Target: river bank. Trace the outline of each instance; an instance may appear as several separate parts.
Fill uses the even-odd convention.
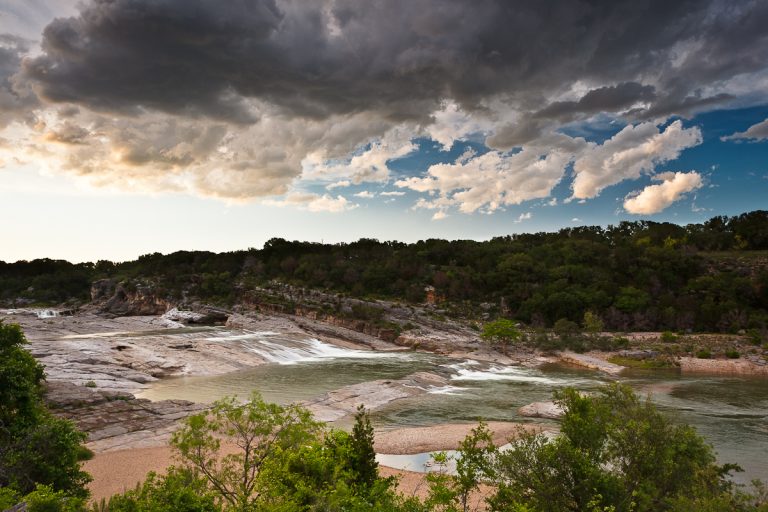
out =
[[[83,468],[94,477],[88,487],[91,493],[91,500],[97,502],[118,493],[131,489],[144,480],[150,471],[163,475],[169,466],[181,464],[170,445],[143,447],[96,453],[94,457],[83,464]],[[394,454],[413,454],[457,449],[458,444],[477,424],[445,424],[437,427],[396,429],[385,432],[375,432],[375,446],[377,453]],[[401,493],[422,497],[426,495],[427,487],[424,473],[402,470],[381,465],[380,474],[385,477],[394,475],[398,480],[398,487]],[[504,444],[515,438],[521,432],[540,432],[544,429],[539,426],[497,422],[487,424],[493,435],[494,442],[498,445]],[[223,445],[222,450],[225,454],[236,453],[238,447]]]
[[[525,350],[502,356],[476,337],[448,331],[438,356],[428,349],[439,340],[440,331],[433,327],[425,333],[430,342],[407,347],[343,327],[326,325],[316,320],[278,315],[231,315],[224,326],[185,326],[163,316],[105,318],[92,313],[42,318],[28,311],[0,317],[21,325],[30,341],[29,350],[45,365],[50,388],[47,399],[56,413],[75,421],[89,435],[88,446],[98,454],[94,461],[103,460],[107,453],[125,453],[125,457],[161,452],[180,420],[205,408],[205,403],[220,395],[199,393],[207,383],[221,377],[223,390],[231,390],[231,380],[241,379],[243,389],[272,382],[278,391],[295,385],[299,376],[305,389],[298,394],[278,394],[281,400],[302,401],[321,419],[343,426],[360,402],[376,413],[378,453],[401,454],[453,449],[476,423],[475,417],[514,419],[504,408],[515,409],[535,401],[551,399],[550,390],[565,385],[593,388],[606,380],[624,379],[625,367],[607,361],[614,353],[564,353],[545,355]],[[695,375],[763,375],[763,367],[750,360],[703,359],[683,362],[672,372]],[[562,364],[583,369],[563,378],[537,371],[545,366]],[[519,400],[510,388],[482,388],[474,385],[486,382],[530,387]],[[494,421],[499,441],[520,427],[512,421]],[[636,383],[641,388],[678,394],[679,385]],[[646,350],[657,342],[654,338],[633,340],[635,350]],[[169,388],[166,398],[146,398],[163,386],[177,383],[178,389]],[[175,393],[188,386],[193,390],[189,400],[179,400]],[[333,379],[312,373],[320,362]],[[349,382],[337,374],[344,371],[359,373]],[[135,484],[130,474],[117,483],[130,486]],[[673,401],[671,407],[686,408],[690,405]],[[480,412],[473,412],[478,404],[489,404]],[[138,479],[157,467],[150,464]],[[760,432],[750,434],[759,445]],[[168,460],[148,458],[162,465]],[[336,360],[349,362],[328,366]],[[455,420],[467,421],[457,427]],[[418,333],[409,332],[412,341]],[[118,478],[105,473],[107,479]]]
[[[140,448],[96,455],[92,460],[84,462],[84,469],[94,476],[94,480],[88,486],[92,501],[97,503],[114,495],[133,488],[145,479],[147,472],[152,471],[161,474],[172,464],[177,463],[170,448],[165,446],[149,448]],[[395,477],[398,482],[398,491],[408,496],[417,496],[423,499],[427,494],[428,488],[424,473],[407,471],[381,466],[379,472],[382,477]],[[482,501],[482,495],[474,496],[473,507],[477,507]]]
[[[174,458],[170,448],[162,446],[150,448],[141,448],[96,455],[93,459],[84,463],[84,469],[94,476],[94,480],[88,485],[92,502],[99,502],[103,499],[107,500],[112,496],[133,488],[145,479],[147,472],[152,471],[161,474],[171,465],[177,462]],[[380,465],[379,474],[383,477],[393,477],[397,479],[399,492],[408,496],[416,496],[423,499],[427,496],[428,487],[424,473],[401,470]],[[483,497],[482,490],[474,497],[471,503],[475,510],[481,504]],[[119,467],[119,471],[114,470]]]

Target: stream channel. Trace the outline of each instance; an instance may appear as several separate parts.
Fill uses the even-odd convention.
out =
[[[273,333],[213,329],[207,331],[179,334],[183,336],[204,336],[208,342],[237,343],[263,357],[268,363],[247,370],[216,376],[173,377],[157,381],[137,396],[153,400],[174,399],[209,402],[231,394],[245,399],[255,389],[267,400],[283,404],[312,398],[347,385],[379,379],[398,379],[418,371],[429,371],[449,377],[450,385],[432,388],[424,394],[396,401],[372,414],[373,425],[380,429],[475,421],[479,418],[489,421],[543,422],[537,418],[523,418],[516,413],[518,408],[532,402],[550,400],[553,391],[569,386],[586,391],[595,390],[612,379],[597,372],[555,365],[533,369],[520,366],[504,366],[468,360],[454,360],[433,354],[409,351],[375,352],[342,348],[307,337],[303,339]],[[682,375],[676,370],[627,371],[617,379],[631,385],[638,392],[650,395],[657,405],[676,420],[693,425],[715,448],[720,462],[736,462],[745,470],[735,475],[735,481],[745,483],[754,478],[768,480],[768,379],[709,375]],[[409,456],[381,456],[381,462],[404,469],[423,470],[428,454]]]

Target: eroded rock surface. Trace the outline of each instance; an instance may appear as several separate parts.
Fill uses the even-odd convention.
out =
[[[580,354],[573,352],[566,351],[559,354],[559,359],[563,362],[590,369],[601,371],[610,375],[617,375],[623,371],[624,367],[607,361],[595,355],[589,354]],[[600,354],[601,356],[605,356],[605,354]]]
[[[561,406],[553,402],[548,401],[546,402],[535,402],[519,408],[518,412],[521,416],[551,419],[559,419],[563,417],[565,412]]]
[[[107,318],[93,314],[81,314],[74,316],[40,319],[31,314],[0,315],[0,317],[21,325],[29,342],[28,349],[46,368],[48,380],[52,382],[69,382],[81,386],[90,382],[99,390],[139,391],[158,378],[180,375],[215,375],[241,370],[264,363],[264,358],[248,348],[245,341],[223,337],[229,332],[209,327],[181,328],[168,328],[166,318],[150,316]],[[270,330],[301,333],[295,328],[283,327],[284,322],[265,320],[259,324],[255,321],[251,326],[256,330]]]
[[[101,452],[140,447],[159,446],[167,444],[171,435],[178,427],[181,420],[206,408],[206,405],[180,400],[167,400],[154,402],[143,399],[138,399],[129,393],[98,390],[65,382],[53,382],[48,384],[45,397],[50,409],[57,415],[74,421],[80,429],[88,435],[87,446],[94,451]]]
[[[369,411],[377,410],[394,401],[426,393],[431,389],[447,385],[448,379],[439,375],[427,372],[418,372],[399,380],[376,380],[343,387],[327,393],[316,399],[306,401],[302,404],[310,409],[318,420],[325,421],[335,421],[355,413],[359,405],[363,405]]]

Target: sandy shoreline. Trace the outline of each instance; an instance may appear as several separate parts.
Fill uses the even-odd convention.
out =
[[[147,473],[154,471],[160,474],[164,473],[166,468],[177,462],[170,447],[164,446],[151,448],[141,448],[98,454],[92,459],[83,463],[83,468],[95,478],[88,486],[91,493],[91,500],[96,503],[103,499],[107,500],[112,496],[134,488],[146,478]],[[379,473],[383,477],[395,476],[398,480],[398,491],[407,496],[417,496],[424,499],[428,490],[424,473],[413,472],[401,470],[380,465]],[[477,498],[478,504],[481,498]]]
[[[91,460],[84,462],[83,469],[93,476],[93,480],[88,486],[93,500],[98,501],[133,488],[145,479],[150,470],[162,474],[167,467],[179,463],[171,446],[158,446],[97,453]],[[477,423],[465,424],[444,424],[427,427],[405,428],[376,433],[375,444],[377,453],[398,454],[409,454],[456,449],[459,443]],[[382,476],[398,476],[400,483],[400,489],[404,494],[422,496],[426,489],[423,474],[381,466]],[[543,425],[502,422],[489,422],[489,426],[496,444],[503,444],[520,431],[540,431],[547,428]]]

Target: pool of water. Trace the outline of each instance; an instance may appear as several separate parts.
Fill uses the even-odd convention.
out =
[[[389,429],[406,426],[424,426],[449,422],[474,422],[481,418],[488,421],[543,421],[520,417],[516,409],[531,402],[551,400],[553,391],[569,386],[586,391],[594,391],[612,379],[596,372],[553,365],[537,369],[496,365],[464,360],[452,360],[432,354],[413,352],[370,352],[340,348],[309,338],[286,337],[273,333],[253,333],[218,330],[199,334],[224,343],[243,343],[245,349],[259,353],[271,363],[244,371],[209,377],[179,377],[158,381],[139,396],[155,400],[175,398],[207,403],[227,395],[246,397],[253,391],[259,391],[266,400],[281,403],[305,400],[347,385],[378,379],[398,379],[418,371],[433,371],[449,378],[450,385],[425,394],[394,402],[371,415],[376,428]],[[659,407],[679,421],[693,425],[716,448],[720,462],[736,462],[746,470],[736,476],[736,481],[747,482],[753,478],[768,480],[768,380],[711,376],[683,376],[674,371],[630,371],[618,379],[630,384],[640,393],[650,395]],[[415,464],[423,464],[430,456],[421,454]]]

